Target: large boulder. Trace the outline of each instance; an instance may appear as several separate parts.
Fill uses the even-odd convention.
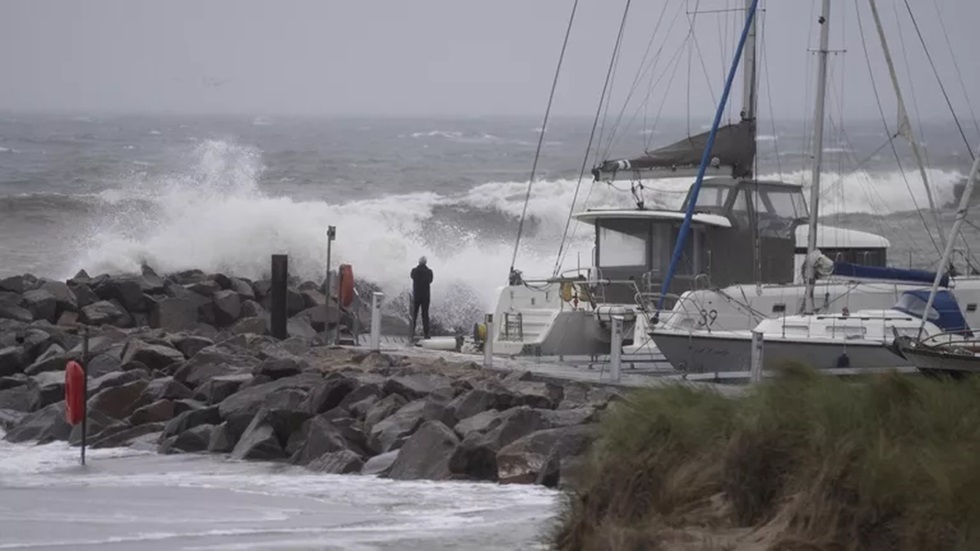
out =
[[[243,389],[222,401],[218,406],[222,420],[228,421],[235,434],[240,434],[246,427],[259,410],[264,406],[274,409],[296,411],[301,412],[300,403],[305,399],[307,394],[321,379],[320,375],[305,373],[294,377],[289,377]],[[296,390],[301,392],[290,392]]]
[[[387,394],[399,394],[411,400],[422,398],[427,396],[438,388],[449,386],[451,381],[447,378],[439,375],[417,374],[397,377],[393,377],[387,380],[383,387],[383,391]]]
[[[348,474],[359,473],[362,469],[364,465],[364,460],[356,453],[346,449],[335,452],[327,453],[306,465],[307,469],[317,472],[335,474]]]
[[[402,480],[417,479],[440,480],[449,479],[452,475],[449,466],[450,460],[459,444],[459,440],[452,430],[439,421],[427,421],[404,443],[388,474],[389,478]]]
[[[88,409],[101,412],[115,419],[122,419],[130,415],[132,411],[140,406],[139,400],[149,383],[144,380],[136,380],[131,382],[101,390],[90,398],[88,404]]]
[[[144,296],[144,281],[139,277],[126,275],[107,278],[95,286],[93,290],[99,298],[106,301],[116,300],[127,312],[145,312],[147,306]],[[158,289],[146,289],[152,291]]]
[[[453,427],[458,436],[464,439],[472,432],[485,433],[491,431],[499,425],[502,419],[499,411],[493,409],[484,411],[460,421]]]
[[[164,377],[150,381],[143,394],[140,399],[141,402],[151,403],[160,400],[175,400],[191,398],[194,393],[184,385],[170,377]]]
[[[306,404],[306,408],[311,414],[315,415],[323,413],[342,405],[348,396],[358,388],[359,382],[355,379],[340,375],[331,375],[325,379],[322,383],[315,387],[310,394]]]
[[[132,361],[137,361],[143,364],[152,370],[165,370],[172,365],[184,361],[184,356],[181,352],[174,348],[160,344],[149,344],[141,340],[133,339],[125,346],[122,358],[122,363],[128,363]]]
[[[290,437],[286,447],[286,452],[291,454],[290,461],[295,464],[304,465],[328,453],[349,450],[350,446],[342,431],[333,425],[327,417],[322,415],[311,418],[305,422],[301,428]]]
[[[79,309],[99,301],[99,297],[94,292],[89,285],[82,283],[76,283],[68,286],[69,287],[76,299],[76,308]]]
[[[98,411],[89,410],[87,414],[86,428],[87,434],[87,440],[101,438],[116,433],[131,427],[128,423],[113,418]],[[80,445],[82,438],[82,424],[80,423],[72,427],[69,439],[69,444],[73,445]]]
[[[39,393],[40,402],[39,407],[46,406],[64,399],[64,374],[60,372],[45,372],[33,377]],[[0,408],[4,407],[0,404]]]
[[[533,409],[526,406],[522,406],[499,413],[497,421],[485,424],[486,432],[475,430],[468,433],[455,451],[449,463],[449,468],[452,472],[479,480],[495,480],[498,475],[497,455],[500,450],[509,444],[527,435],[539,430],[550,428],[547,420],[540,410]]]
[[[256,415],[252,422],[248,425],[231,453],[231,458],[238,459],[269,460],[280,459],[284,457],[284,452],[272,425],[264,421],[262,416]]]
[[[272,357],[265,360],[255,368],[254,373],[257,377],[263,376],[273,380],[299,375],[303,372],[306,362],[286,357],[287,358]]]
[[[121,356],[114,353],[114,351],[108,351],[108,352],[95,355],[91,359],[86,367],[89,377],[93,378],[102,376],[120,371],[122,367]],[[71,355],[81,358],[80,352],[72,352]]]
[[[34,314],[29,310],[14,303],[9,303],[0,301],[0,319],[7,319],[14,320],[26,323],[31,323],[34,319]]]
[[[30,359],[26,350],[21,346],[10,346],[0,349],[0,376],[6,376],[24,372],[30,363]]]
[[[18,294],[22,294],[29,288],[25,283],[25,277],[22,275],[17,275],[4,278],[0,278],[0,291],[4,291]]]
[[[425,421],[441,419],[444,412],[444,407],[425,399],[420,399],[405,405],[392,415],[379,422],[371,427],[368,444],[370,449],[377,453],[384,453],[399,448]]]
[[[41,391],[36,383],[31,381],[26,384],[3,390],[0,390],[0,410],[9,410],[27,413],[34,411],[43,406]],[[52,400],[55,402],[59,400]]]
[[[231,290],[222,290],[215,293],[212,298],[214,306],[215,323],[220,327],[226,327],[231,325],[241,317],[241,299],[237,293]]]
[[[148,435],[160,433],[164,426],[162,423],[148,423],[137,426],[130,427],[108,434],[99,434],[98,437],[91,439],[87,446],[96,449],[100,448],[123,447],[130,446],[137,439]]]
[[[165,425],[162,435],[163,438],[176,436],[189,429],[201,425],[216,425],[222,422],[217,406],[201,407],[189,409],[178,414]]]
[[[252,334],[259,335],[266,335],[270,334],[270,324],[268,317],[255,316],[257,317],[245,317],[237,321],[231,328],[231,332],[236,335]]]
[[[150,423],[156,423],[168,421],[174,417],[174,410],[173,401],[166,399],[161,399],[137,409],[130,415],[129,420],[130,424],[134,426]]]
[[[214,345],[214,340],[197,335],[186,334],[172,336],[171,341],[174,347],[179,350],[188,360],[202,350]]]
[[[244,384],[251,380],[252,376],[246,373],[230,375],[221,375],[212,378],[198,388],[193,394],[195,398],[209,405],[214,404],[219,404],[227,398],[240,390]]]
[[[193,389],[198,388],[214,376],[247,373],[258,363],[257,359],[243,352],[235,353],[213,346],[200,351],[173,373],[175,379]]]
[[[48,443],[54,441],[68,441],[72,428],[65,419],[65,405],[63,401],[45,407],[24,417],[20,422],[6,433],[5,440],[16,443],[20,442],[35,441],[39,443]]]
[[[5,432],[10,430],[21,422],[29,413],[7,409],[0,409],[0,430],[5,431]]]
[[[211,434],[215,427],[209,423],[195,426],[184,431],[175,437],[170,437],[162,440],[158,448],[158,453],[170,454],[180,452],[197,452],[206,451],[210,442]]]
[[[361,470],[362,475],[370,475],[382,477],[387,476],[390,472],[393,465],[401,451],[399,450],[393,450],[393,451],[378,455],[371,458],[365,462]]]
[[[246,281],[242,279],[231,277],[233,278],[229,278],[230,284],[230,290],[231,290],[238,294],[242,301],[255,299],[255,294],[251,285]]]
[[[198,325],[198,303],[189,299],[167,297],[154,301],[150,308],[149,317],[149,326],[171,332],[187,331],[192,330]]]
[[[51,323],[57,322],[58,312],[58,301],[52,293],[43,289],[36,289],[24,293],[22,299],[21,306],[30,311],[35,319],[45,320]]]
[[[237,435],[232,433],[226,421],[219,425],[212,430],[210,441],[207,450],[213,453],[231,453],[235,447]]]
[[[88,390],[90,396],[93,396],[106,389],[131,383],[135,381],[141,381],[146,380],[146,373],[138,370],[133,370],[129,371],[117,371],[95,378],[89,377]]]
[[[105,300],[100,301],[81,308],[81,321],[89,325],[101,326],[102,325],[111,325],[119,327],[131,327],[134,321],[127,311],[116,303]]]
[[[534,483],[549,466],[581,455],[586,452],[598,434],[597,425],[581,425],[577,426],[538,431],[530,434],[502,448],[497,454],[498,478],[501,483]]]
[[[55,297],[57,309],[57,317],[66,312],[73,312],[77,311],[79,307],[76,295],[72,289],[64,282],[47,280],[40,285],[39,289],[48,292]]]
[[[366,412],[364,420],[365,426],[369,429],[390,416],[406,405],[408,402],[405,398],[397,394],[391,394],[376,403]]]

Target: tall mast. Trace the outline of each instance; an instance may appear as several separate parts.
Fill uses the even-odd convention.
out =
[[[818,69],[818,78],[814,122],[814,136],[813,149],[814,161],[810,199],[810,215],[807,254],[805,259],[806,275],[805,302],[805,313],[810,314],[814,313],[814,290],[816,275],[815,271],[817,231],[819,212],[820,176],[823,152],[823,131],[825,112],[825,98],[827,75],[827,60],[829,52],[829,27],[830,5],[829,0],[822,0],[822,12],[818,22],[821,27]]]
[[[744,48],[742,111],[742,118],[746,120],[754,120],[756,115],[756,105],[757,101],[756,88],[756,18],[752,17]],[[752,0],[745,0],[746,12],[752,7]]]

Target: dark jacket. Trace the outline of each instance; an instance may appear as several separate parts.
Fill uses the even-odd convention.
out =
[[[413,281],[413,296],[415,301],[419,303],[429,302],[430,298],[430,286],[433,280],[433,272],[425,265],[420,264],[411,270],[411,277]]]

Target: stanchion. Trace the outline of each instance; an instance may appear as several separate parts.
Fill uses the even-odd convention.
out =
[[[762,332],[752,331],[752,344],[750,362],[750,382],[757,383],[762,380],[763,362],[764,337]]]
[[[325,306],[326,312],[324,328],[325,344],[329,345],[333,344],[333,333],[329,324],[332,292],[332,276],[331,263],[332,243],[336,236],[336,230],[335,226],[328,226],[327,233],[327,244],[326,273],[324,283],[324,294],[326,298]],[[339,309],[339,295],[338,297],[338,311]]]
[[[288,317],[287,302],[288,268],[288,255],[274,254],[272,258],[271,273],[271,332],[273,337],[282,340],[287,338],[287,321]]]
[[[370,349],[373,351],[380,351],[381,320],[381,308],[384,295],[380,292],[374,292],[372,296],[371,332],[370,335]]]
[[[83,332],[82,367],[83,375],[82,426],[81,449],[81,463],[84,467],[86,459],[87,433],[87,411],[88,389],[88,374],[89,352],[89,326],[85,324]]]
[[[616,382],[620,381],[622,357],[622,343],[623,321],[621,317],[613,316],[611,319],[611,344],[610,359],[611,369],[610,369],[612,380]]]
[[[485,320],[486,334],[484,344],[484,368],[492,368],[493,364],[493,349],[494,327],[493,314],[485,314]]]

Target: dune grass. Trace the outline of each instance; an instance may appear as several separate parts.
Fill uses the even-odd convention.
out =
[[[870,550],[980,549],[980,382],[974,379],[955,381],[893,374],[841,381],[798,366],[787,366],[775,377],[734,398],[681,384],[659,389],[638,391],[609,409],[603,421],[604,430],[574,491],[569,491],[553,543],[559,549],[786,549]]]

